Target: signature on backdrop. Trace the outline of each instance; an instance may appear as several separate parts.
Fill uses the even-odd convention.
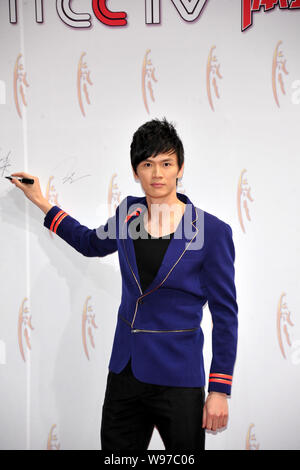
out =
[[[72,184],[84,178],[87,178],[93,175],[87,173],[85,169],[78,163],[77,157],[68,157],[56,166],[51,172],[62,184]]]
[[[5,175],[6,172],[8,175],[9,171],[8,168],[12,166],[11,163],[10,159],[11,155],[11,151],[10,149],[7,153],[3,153],[1,147],[0,149],[0,176],[2,177],[6,176]]]

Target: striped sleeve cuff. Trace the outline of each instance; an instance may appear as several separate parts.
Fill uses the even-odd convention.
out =
[[[232,379],[232,375],[225,374],[221,373],[210,373],[209,376],[209,381],[208,392],[217,391],[215,392],[225,393],[228,395],[232,394],[231,393]]]
[[[57,230],[60,224],[64,218],[68,216],[68,214],[57,206],[53,206],[47,213],[44,220],[44,226],[48,228],[51,232],[57,233]]]

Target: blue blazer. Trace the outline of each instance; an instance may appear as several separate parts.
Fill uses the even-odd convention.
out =
[[[230,394],[237,346],[237,318],[238,310],[234,277],[235,252],[230,225],[195,206],[185,194],[176,193],[178,198],[187,204],[181,220],[169,244],[161,265],[154,279],[144,292],[142,290],[135,255],[133,240],[134,229],[147,208],[146,197],[127,196],[119,205],[114,215],[107,220],[106,224],[94,229],[88,229],[57,206],[53,206],[45,216],[44,225],[85,256],[97,256],[102,257],[118,251],[122,282],[122,293],[109,368],[112,372],[119,373],[131,359],[133,373],[138,380],[148,383],[170,386],[197,387],[206,386],[203,356],[203,335],[201,324],[203,308],[207,301],[212,317],[212,359],[208,379],[208,391],[216,391]]]

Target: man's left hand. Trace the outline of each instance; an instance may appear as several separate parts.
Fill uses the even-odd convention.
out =
[[[226,426],[228,421],[228,410],[227,395],[223,393],[215,392],[210,392],[207,398],[204,406],[203,413],[202,427],[208,430],[216,431]]]

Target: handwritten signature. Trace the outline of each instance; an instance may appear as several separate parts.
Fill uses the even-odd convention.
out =
[[[6,156],[7,157],[1,157],[0,155],[0,171],[2,171],[1,177],[2,176],[4,176],[4,174],[7,170],[7,168],[11,166],[10,161],[9,163],[9,159],[11,152],[10,150]]]
[[[83,178],[90,176],[89,174],[77,177],[78,178],[74,178],[75,172],[75,171],[70,172],[72,173],[67,174],[67,176],[63,177],[63,184],[67,183],[68,181],[71,184]]]

